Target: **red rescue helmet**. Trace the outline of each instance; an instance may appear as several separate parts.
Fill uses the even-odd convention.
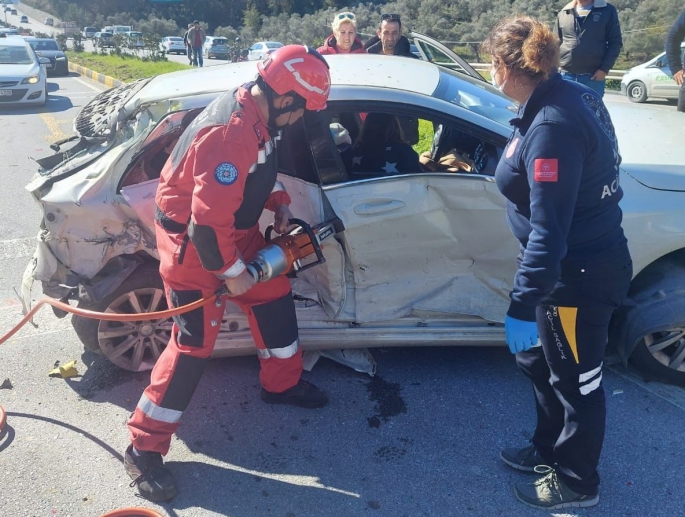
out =
[[[317,51],[310,47],[303,45],[287,45],[277,49],[258,64],[258,72],[268,86],[279,95],[284,95],[290,92],[296,93],[306,101],[306,110],[321,110],[326,108],[326,102],[329,96],[331,79],[327,62]]]

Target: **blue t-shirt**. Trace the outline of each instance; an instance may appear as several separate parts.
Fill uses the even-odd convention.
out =
[[[519,116],[511,121],[515,129],[497,167],[495,177],[498,187],[507,200],[507,218],[512,231],[522,246],[522,256],[514,282],[508,316],[529,321],[535,321],[535,308],[553,289],[560,276],[563,260],[588,258],[611,249],[626,241],[621,227],[622,213],[618,205],[623,194],[619,184],[619,166],[621,162],[615,131],[608,112],[601,99],[591,90],[577,83],[564,80],[557,72],[538,85],[529,99],[519,110]]]

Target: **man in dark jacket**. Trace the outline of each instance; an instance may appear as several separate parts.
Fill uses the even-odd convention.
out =
[[[396,14],[382,14],[380,23],[377,31],[377,35],[365,43],[364,47],[368,53],[373,54],[391,55],[417,58],[411,51],[409,40],[400,33],[402,29],[400,15]],[[398,117],[404,140],[410,145],[415,145],[419,141],[418,123],[418,119],[411,117]]]
[[[675,81],[680,87],[678,105],[678,111],[685,111],[685,89],[683,88],[684,78],[681,44],[685,36],[685,10],[683,10],[667,33],[665,47],[666,54],[669,68]]]
[[[416,56],[411,52],[409,40],[401,34],[402,30],[400,15],[396,14],[382,14],[381,20],[376,36],[370,39],[364,46],[368,53],[390,55],[395,55],[416,58]]]
[[[621,31],[617,12],[614,6],[602,0],[572,0],[557,14],[556,29],[560,42],[560,61],[562,76],[566,79],[576,81],[589,87],[598,93],[600,97],[604,95],[606,76],[615,63],[622,47]]]

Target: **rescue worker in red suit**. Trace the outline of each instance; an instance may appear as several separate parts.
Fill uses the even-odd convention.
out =
[[[328,404],[327,394],[301,378],[302,361],[294,303],[288,278],[282,276],[263,283],[256,283],[244,264],[266,244],[258,226],[258,220],[264,208],[274,211],[274,229],[285,234],[292,216],[289,208],[290,198],[282,185],[277,181],[276,154],[279,130],[297,121],[305,111],[325,109],[330,87],[330,76],[326,62],[316,51],[306,46],[290,45],[281,48],[258,64],[258,75],[255,81],[220,96],[206,107],[186,130],[163,168],[156,196],[156,236],[160,259],[160,271],[170,307],[178,307],[211,295],[225,283],[232,299],[247,315],[261,365],[261,398],[267,403],[316,408]],[[128,424],[131,442],[125,454],[125,467],[143,497],[152,501],[170,500],[177,494],[177,484],[161,458],[168,452],[172,435],[198,384],[218,334],[226,300],[218,297],[216,302],[175,317],[171,340],[151,372],[151,383],[145,390]]]

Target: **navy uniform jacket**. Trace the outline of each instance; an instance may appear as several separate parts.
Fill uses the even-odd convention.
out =
[[[619,167],[621,160],[615,133],[609,114],[601,100],[589,89],[577,83],[564,80],[556,73],[537,86],[530,98],[519,110],[519,116],[510,122],[515,128],[496,170],[495,178],[499,189],[507,199],[507,219],[514,235],[520,242],[522,249],[519,268],[515,277],[508,315],[521,320],[535,321],[535,307],[552,292],[560,276],[564,261],[596,256],[625,243],[625,238],[621,227],[622,213],[618,204],[623,195],[619,183]]]
[[[667,55],[668,65],[671,72],[673,74],[683,69],[683,65],[681,57],[681,43],[685,37],[685,10],[680,13],[680,14],[667,33],[665,45],[665,51]]]

